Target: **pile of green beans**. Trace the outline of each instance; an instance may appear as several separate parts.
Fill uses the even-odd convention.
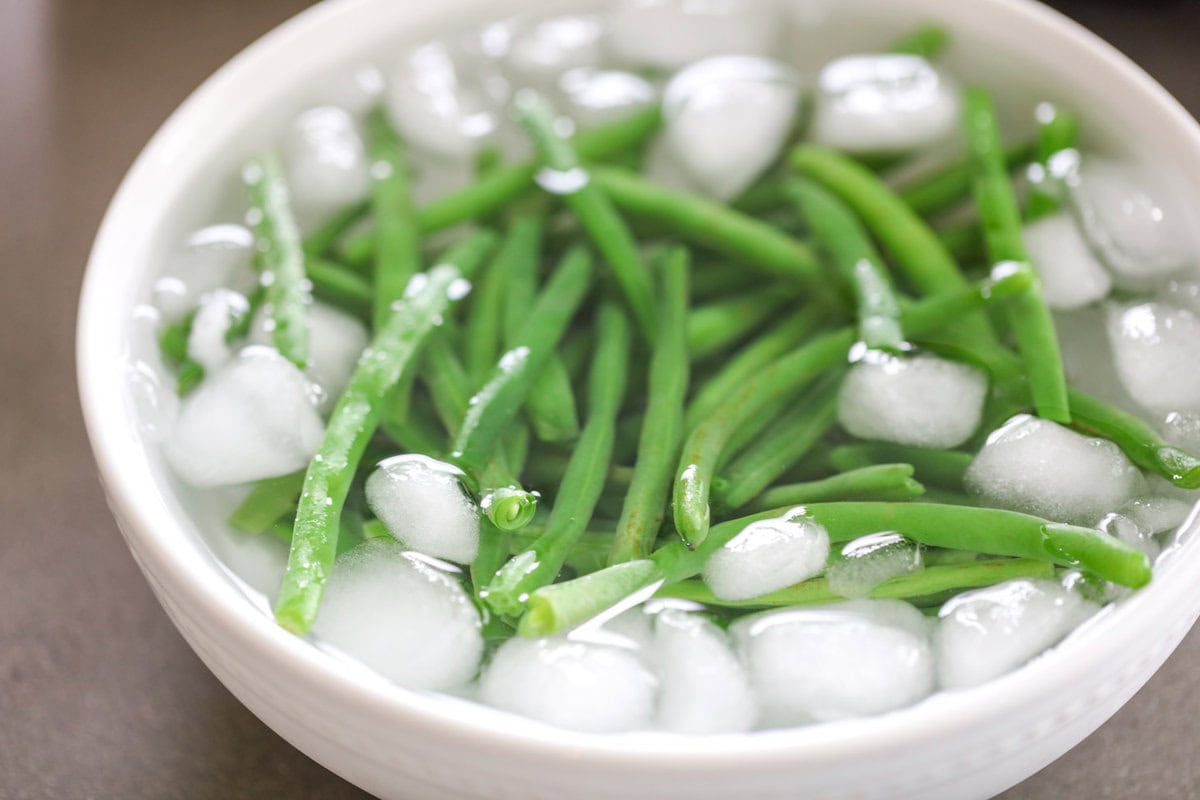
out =
[[[867,165],[828,149],[801,143],[734,204],[726,205],[662,186],[627,168],[660,122],[656,109],[572,137],[545,98],[520,91],[513,106],[536,154],[529,163],[492,163],[473,184],[424,208],[412,203],[404,145],[381,110],[367,116],[368,149],[374,162],[371,196],[300,240],[276,156],[256,158],[245,171],[262,270],[272,276],[253,303],[270,307],[276,348],[299,367],[307,364],[307,292],[359,316],[374,332],[307,470],[258,482],[229,520],[238,532],[282,532],[292,549],[274,613],[286,629],[303,634],[313,624],[336,553],[362,539],[389,534],[366,508],[360,484],[379,459],[413,451],[455,464],[481,507],[480,548],[464,577],[496,635],[548,635],[571,628],[639,592],[729,607],[765,608],[837,601],[822,576],[746,602],[724,603],[696,579],[708,557],[756,521],[777,517],[814,519],[839,543],[890,530],[945,555],[917,572],[880,583],[870,595],[928,604],[948,593],[1020,577],[1051,577],[1071,567],[1134,589],[1151,579],[1147,557],[1102,532],[974,505],[962,482],[974,453],[852,440],[837,424],[837,398],[854,353],[876,349],[901,358],[918,346],[935,345],[985,368],[1005,409],[1030,411],[1113,441],[1137,464],[1185,488],[1200,488],[1200,459],[1168,445],[1140,420],[1069,388],[1039,284],[1020,241],[1020,222],[1057,209],[1052,185],[1040,187],[1026,210],[1016,200],[1010,172],[1025,162],[1043,166],[1076,143],[1077,120],[1063,111],[1044,118],[1038,142],[1002,149],[990,96],[971,88],[965,101],[966,160],[897,192]],[[950,233],[939,235],[924,217],[973,201],[980,220],[958,237],[1001,268],[974,282],[963,274]],[[187,359],[188,316],[163,331],[162,350],[178,366],[181,391],[204,377]],[[932,27],[896,45],[897,51],[931,56],[947,43]],[[428,235],[467,221],[475,225],[444,252],[431,253]],[[792,220],[784,229],[749,213],[766,208]]]

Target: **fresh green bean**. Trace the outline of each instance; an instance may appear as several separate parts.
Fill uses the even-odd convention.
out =
[[[336,554],[341,512],[355,471],[380,418],[382,400],[431,329],[460,294],[459,286],[467,270],[454,264],[440,264],[429,271],[418,288],[395,305],[386,323],[377,330],[373,341],[357,365],[348,386],[331,414],[322,442],[306,473],[295,522],[287,568],[275,606],[275,619],[283,627],[297,634],[306,633],[316,618],[326,582]]]
[[[278,522],[295,509],[304,483],[305,471],[298,471],[284,475],[260,480],[232,513],[227,521],[233,529],[249,533],[258,533],[268,530],[274,523]]]
[[[663,266],[657,270],[661,278],[660,298],[657,305],[658,331],[650,361],[646,411],[641,428],[634,471],[614,537],[608,560],[612,564],[641,558],[648,552],[661,527],[671,483],[671,471],[677,459],[682,441],[683,410],[689,375],[687,354],[688,252],[681,247],[674,247],[665,254]]]
[[[655,572],[655,563],[647,559],[624,560],[603,570],[579,577],[571,581],[541,586],[532,593],[527,602],[527,609],[520,619],[517,633],[527,637],[549,636],[574,627],[599,613],[616,605],[645,587]]]
[[[534,380],[561,338],[588,290],[591,281],[592,263],[586,250],[577,247],[566,254],[531,310],[514,347],[510,348],[500,360],[489,379],[471,400],[465,417],[454,440],[452,456],[468,468],[481,469],[492,456],[495,444],[526,398]]]
[[[502,324],[503,338],[508,348],[519,344],[516,339],[535,300],[544,226],[544,214],[537,212],[517,214],[510,224],[507,236],[497,261],[503,261]],[[535,379],[526,399],[525,410],[539,440],[550,442],[570,441],[579,434],[578,413],[569,375],[560,355],[555,352]]]
[[[515,616],[520,613],[530,593],[554,580],[571,549],[584,531],[600,496],[611,457],[616,421],[624,392],[626,367],[630,351],[629,325],[621,309],[607,300],[601,306],[597,316],[595,340],[596,350],[589,375],[587,397],[587,420],[558,489],[545,532],[526,549],[505,564],[488,587],[485,602],[497,613]]]
[[[281,161],[276,154],[268,154],[249,160],[241,175],[248,191],[251,208],[250,218],[256,235],[256,262],[260,267],[273,322],[273,343],[280,354],[302,369],[307,365],[309,343],[308,310],[311,300],[299,230],[291,210],[288,190]]]
[[[904,337],[900,324],[900,310],[893,286],[882,259],[861,223],[839,198],[827,189],[811,181],[791,180],[785,186],[786,194],[802,213],[819,245],[831,256],[846,284],[852,287],[856,302],[860,340],[869,348],[898,352],[905,348]]]
[[[531,90],[522,90],[515,96],[514,105],[519,120],[533,144],[543,169],[537,180],[545,190],[559,197],[572,211],[608,264],[630,307],[644,337],[652,342],[655,328],[653,290],[650,273],[643,261],[633,236],[603,190],[591,182],[570,139],[564,134],[561,119],[542,96]]]
[[[315,298],[335,306],[367,322],[371,321],[375,292],[370,283],[359,275],[319,256],[309,256],[306,263],[307,276],[311,283]]]
[[[810,304],[746,345],[700,388],[688,404],[685,416],[684,429],[690,432],[702,420],[713,412],[720,403],[765,366],[791,349],[798,346],[828,315],[828,311],[817,304]]]
[[[898,193],[901,199],[916,213],[924,217],[929,217],[946,210],[968,199],[971,191],[971,167],[965,160],[948,166],[916,183],[901,189]],[[1035,159],[1037,154],[1037,146],[1032,142],[1026,141],[1005,148],[1004,157],[1007,169],[1011,172]]]
[[[782,507],[833,501],[902,501],[921,497],[925,491],[925,486],[913,479],[914,468],[911,464],[889,463],[865,466],[813,481],[771,487],[745,505],[748,512],[755,512]]]
[[[776,313],[789,304],[795,303],[795,298],[784,287],[766,286],[690,309],[687,313],[686,325],[688,357],[695,362],[724,350],[733,344],[743,339],[774,317]]]
[[[741,193],[731,204],[732,208],[745,214],[758,215],[766,213],[782,207],[787,203],[783,190],[785,180],[783,176],[773,173],[764,176]]]
[[[772,276],[787,279],[818,293],[826,293],[828,280],[815,254],[806,244],[781,233],[772,226],[710,200],[665,188],[629,171],[608,167],[594,167],[590,172],[592,179],[618,207],[634,215],[663,223],[692,242],[713,249]]]
[[[886,442],[863,442],[835,447],[829,453],[829,464],[839,471],[847,471],[882,462],[899,462],[911,464],[922,482],[949,489],[958,490],[963,489],[963,477],[974,458],[973,454],[959,451],[928,449]]]
[[[890,52],[898,54],[905,54],[918,56],[928,60],[933,60],[948,46],[950,39],[948,32],[940,26],[926,23],[892,45]]]
[[[401,142],[381,107],[376,107],[367,116],[367,149],[371,162],[372,210],[375,223],[374,321],[377,328],[389,317],[392,304],[401,298],[410,279],[420,268],[420,236],[411,195],[407,161]]]
[[[707,301],[721,299],[745,289],[747,280],[746,275],[735,266],[726,262],[718,263],[694,264],[690,280],[691,293],[693,305]],[[786,292],[788,287],[777,284],[781,291]]]
[[[910,600],[948,591],[956,592],[989,586],[1018,578],[1054,578],[1055,566],[1045,561],[1007,558],[928,567],[914,573],[894,577],[875,586],[866,595],[873,599],[899,599]],[[655,596],[690,600],[715,607],[738,608],[765,608],[815,605],[839,602],[848,599],[830,590],[825,578],[819,577],[750,600],[732,601],[718,599],[701,581],[686,581],[659,589]]]
[[[503,338],[504,291],[508,278],[510,237],[506,236],[496,254],[485,267],[472,293],[472,299],[466,315],[463,344],[463,365],[470,384],[477,385],[483,381],[500,356]]]
[[[982,262],[986,256],[982,230],[975,219],[961,224],[938,231],[937,236],[943,245],[957,262],[969,264],[975,262]]]
[[[742,508],[803,458],[834,425],[837,411],[837,394],[842,378],[842,370],[835,370],[828,375],[793,407],[787,410],[727,466],[722,468],[712,487],[713,505],[720,511],[732,511]]]
[[[928,296],[967,285],[956,264],[939,239],[915,213],[871,171],[836,151],[811,145],[793,147],[789,157],[794,169],[828,188],[856,212],[876,239],[880,241],[913,286]],[[983,315],[973,314],[960,321],[958,327],[962,327],[971,341],[993,343],[995,338]]]
[[[470,576],[474,594],[477,602],[482,603],[486,588],[506,559],[513,534],[497,528],[486,516],[480,519],[480,532],[479,547],[476,557],[470,565]]]
[[[713,475],[732,437],[748,422],[795,394],[812,378],[843,361],[855,340],[855,330],[841,329],[822,336],[769,364],[740,385],[691,431],[687,438],[676,475],[672,498],[674,522],[684,541],[693,546],[704,540],[710,519],[709,498]],[[902,311],[902,324],[915,335],[944,327],[958,319],[967,311],[982,308],[988,301],[1009,298],[1014,292],[1013,286],[1024,286],[1029,277],[1023,273],[1011,273],[914,303]]]
[[[362,201],[351,205],[337,212],[318,228],[303,239],[302,245],[306,258],[311,259],[324,256],[349,228],[366,216],[370,209],[371,205],[369,201]]]
[[[1032,270],[1022,237],[1020,211],[999,147],[998,125],[992,100],[987,91],[972,87],[965,94],[965,115],[969,155],[973,173],[973,186],[989,255],[993,263],[1011,265],[1012,269]],[[1006,312],[1023,361],[1035,407],[1040,416],[1059,422],[1070,422],[1070,413],[1066,382],[1057,337],[1050,312],[1042,296],[1040,281],[1035,274],[1026,292],[1006,305]]]
[[[1049,102],[1038,105],[1039,136],[1036,155],[1037,165],[1030,170],[1030,189],[1025,210],[1025,220],[1034,220],[1056,212],[1062,205],[1063,189],[1061,179],[1052,162],[1062,152],[1076,148],[1079,131],[1079,120],[1074,115],[1059,109]]]

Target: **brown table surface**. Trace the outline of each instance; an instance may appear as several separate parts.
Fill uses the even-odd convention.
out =
[[[7,283],[0,294],[0,725],[0,798],[226,799],[261,797],[361,798],[365,795],[293,749],[246,711],[202,666],[162,613],[134,565],[103,502],[78,410],[73,372],[74,315],[78,286],[91,238],[116,184],[147,137],[203,78],[249,42],[305,5],[304,1],[250,2],[243,0],[0,0],[0,257]],[[1200,762],[1194,757],[1200,707],[1200,633],[1193,633],[1157,676],[1114,719],[1064,758],[1003,796],[1007,800],[1070,797],[1167,799],[1200,797]],[[1064,0],[1057,5],[1129,53],[1196,113],[1200,108],[1199,2],[1131,3]]]

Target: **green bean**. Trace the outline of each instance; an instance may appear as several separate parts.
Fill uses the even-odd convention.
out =
[[[716,250],[766,274],[798,282],[801,286],[819,293],[827,293],[827,278],[816,256],[807,245],[780,232],[772,226],[710,200],[665,188],[629,171],[608,167],[595,167],[590,171],[592,179],[618,207],[634,215],[663,223],[692,242]]]
[[[968,199],[971,191],[971,169],[968,162],[960,161],[948,166],[912,185],[901,189],[898,193],[901,199],[916,213],[924,217],[929,217],[952,207]],[[1008,170],[1012,172],[1036,158],[1037,148],[1033,142],[1022,142],[1004,149],[1004,159]]]
[[[655,570],[654,562],[646,559],[624,561],[597,572],[567,582],[542,586],[533,592],[528,599],[526,612],[521,617],[518,629],[520,635],[528,637],[548,636],[574,627],[599,613],[612,607],[634,594],[648,583]]]
[[[470,565],[471,582],[476,600],[482,604],[486,588],[506,559],[513,533],[497,528],[486,516],[480,519],[480,530],[479,547],[476,557]]]
[[[1186,452],[1165,442],[1153,429],[1138,418],[1076,390],[1071,390],[1069,394],[1073,425],[1081,430],[1112,440],[1139,467],[1156,473],[1182,488],[1191,489],[1200,488],[1200,460]]]
[[[257,481],[251,491],[231,514],[228,520],[229,525],[234,529],[248,533],[259,533],[265,531],[295,509],[304,483],[304,470]]]
[[[997,123],[992,98],[983,90],[971,87],[965,94],[965,115],[969,154],[973,172],[973,185],[989,256],[994,264],[1006,264],[1015,269],[1032,270],[1022,239],[1020,210],[1000,152]],[[1006,312],[1022,358],[1037,412],[1042,417],[1060,422],[1070,422],[1070,414],[1066,383],[1057,337],[1050,312],[1042,296],[1040,280],[1034,276],[1026,292],[1006,305]]]
[[[855,500],[862,501],[902,501],[921,497],[925,491],[925,486],[913,479],[914,468],[911,464],[872,464],[813,481],[771,487],[745,505],[747,511],[753,512],[808,503]]]
[[[827,316],[827,311],[817,304],[812,304],[788,316],[786,320],[746,345],[700,388],[687,406],[684,425],[685,431],[691,431],[725,399],[757,372],[784,353],[800,344]]]
[[[687,313],[686,325],[687,339],[687,355],[692,361],[700,360],[724,350],[734,343],[741,340],[770,320],[781,308],[796,301],[784,287],[766,286],[690,309]]]
[[[251,208],[250,216],[256,236],[257,262],[261,268],[273,325],[273,344],[280,354],[302,369],[307,365],[309,344],[308,309],[311,301],[299,231],[290,207],[289,193],[280,159],[274,154],[268,154],[250,160],[243,170],[242,177],[248,191]]]
[[[471,395],[470,382],[466,369],[447,336],[448,331],[443,327],[428,337],[422,356],[423,365],[417,372],[427,386],[435,410],[451,439],[455,436],[468,407]]]
[[[655,328],[653,294],[651,278],[632,235],[604,191],[589,180],[574,146],[562,130],[561,119],[543,97],[531,90],[522,90],[515,96],[514,105],[519,120],[533,144],[542,168],[538,181],[545,190],[559,197],[571,210],[608,264],[630,307],[644,337],[652,342]]]
[[[634,471],[624,502],[608,559],[610,565],[641,558],[648,552],[661,527],[671,483],[671,471],[677,459],[682,440],[683,407],[688,383],[687,336],[688,275],[689,263],[688,252],[680,246],[667,251],[660,269],[661,285],[657,314],[659,326],[650,361],[646,411],[641,428]]]
[[[972,220],[940,231],[936,235],[954,259],[961,263],[969,263],[983,261],[986,256],[982,230],[976,220]]]
[[[926,24],[918,28],[892,45],[890,52],[900,54],[906,54],[918,56],[932,61],[948,46],[950,39],[948,32],[938,25]]]
[[[771,363],[743,383],[692,430],[685,443],[673,489],[673,516],[676,527],[686,543],[694,546],[704,541],[710,520],[709,496],[714,472],[731,438],[739,428],[784,398],[791,397],[816,375],[844,361],[855,339],[855,331],[843,329],[822,336]],[[967,310],[980,308],[990,300],[1011,295],[1010,282],[1020,284],[1028,277],[1020,273],[1008,275],[913,304],[902,311],[902,322],[914,335],[943,327],[957,319]]]
[[[275,606],[275,618],[281,626],[297,634],[306,633],[316,618],[326,582],[336,554],[341,512],[356,468],[379,421],[383,397],[399,378],[407,362],[414,357],[422,341],[459,294],[458,286],[469,269],[451,264],[440,264],[429,271],[417,290],[395,305],[386,323],[381,327],[355,368],[348,386],[331,414],[322,442],[306,473],[295,522],[288,564]]]
[[[319,256],[309,256],[306,265],[307,277],[311,281],[314,295],[317,299],[335,306],[367,322],[371,321],[375,292],[370,283],[357,274]]]
[[[910,600],[948,591],[957,592],[989,586],[1018,578],[1054,578],[1055,565],[1043,561],[1009,558],[927,567],[917,572],[892,578],[873,587],[866,596],[873,599],[899,599]],[[840,602],[848,599],[831,591],[825,578],[819,577],[750,600],[732,601],[718,599],[701,581],[687,581],[671,585],[659,590],[655,596],[690,600],[715,607],[738,608],[765,608],[816,605]]]
[[[503,261],[504,283],[502,287],[502,321],[503,337],[507,347],[513,347],[535,298],[544,224],[543,213],[519,213],[511,222],[507,236],[497,261]],[[578,413],[570,381],[561,357],[556,351],[535,379],[526,399],[525,411],[539,440],[551,442],[567,441],[577,437],[579,430]]]
[[[949,290],[960,289],[967,284],[955,262],[937,237],[915,213],[872,172],[836,151],[809,145],[802,145],[792,149],[789,158],[794,169],[828,188],[855,211],[876,239],[880,241],[912,284],[924,294],[931,295]],[[974,313],[959,322],[972,341],[991,343],[995,338],[983,317]]]
[[[432,233],[462,223],[487,217],[533,186],[538,167],[530,161],[516,164],[497,166],[470,185],[417,209],[416,220],[421,233]],[[584,161],[600,160],[627,149],[647,139],[661,124],[660,110],[656,104],[618,121],[592,130],[581,131],[576,141],[576,149]],[[374,245],[370,234],[349,238],[340,250],[340,259],[351,264],[363,263],[372,257]]]
[[[188,359],[188,341],[195,316],[199,308],[193,308],[178,320],[164,327],[159,334],[158,341],[160,351],[171,363],[176,365],[181,364]]]
[[[370,209],[370,201],[362,201],[351,205],[337,212],[318,228],[303,239],[302,245],[305,255],[309,259],[324,256],[334,244],[353,225],[365,217]]]
[[[1076,148],[1079,131],[1079,120],[1074,115],[1058,109],[1050,103],[1041,103],[1037,109],[1039,135],[1036,158],[1037,162],[1036,169],[1030,170],[1031,184],[1025,210],[1025,220],[1034,220],[1058,211],[1062,204],[1062,191],[1061,180],[1051,162],[1059,153]]]
[[[482,275],[472,293],[473,297],[466,316],[463,345],[464,352],[463,365],[470,384],[477,385],[483,381],[500,356],[503,338],[504,291],[508,278],[510,237],[506,236],[496,254],[484,268]]]
[[[836,422],[837,396],[842,376],[840,369],[827,376],[793,407],[787,410],[727,466],[722,468],[712,487],[713,504],[719,511],[730,511],[742,508],[803,458]]]
[[[734,265],[723,262],[718,264],[694,264],[690,280],[691,297],[694,304],[726,297],[746,288],[746,276]],[[786,287],[780,286],[779,289],[786,291]]]
[[[846,471],[881,462],[901,462],[911,464],[920,480],[943,488],[958,490],[963,489],[963,477],[974,458],[974,454],[951,450],[937,450],[885,442],[864,442],[834,447],[829,454],[829,464],[839,471]]]
[[[494,369],[490,378],[471,400],[465,417],[454,440],[452,456],[468,468],[480,469],[492,457],[495,443],[524,401],[536,377],[557,345],[588,290],[592,272],[591,259],[586,250],[577,247],[566,254],[530,312],[514,347],[509,349]]]
[[[624,391],[626,367],[630,351],[630,335],[628,323],[621,309],[607,300],[598,311],[595,337],[596,349],[589,375],[587,397],[587,420],[559,487],[545,531],[528,548],[508,561],[488,587],[485,601],[497,613],[515,616],[520,613],[530,593],[554,580],[571,549],[583,533],[600,497],[611,456],[616,420]]]
[[[786,198],[783,192],[784,180],[783,176],[771,173],[763,177],[749,187],[733,200],[731,207],[745,214],[757,215],[766,213],[784,206],[786,202]]]
[[[388,318],[392,304],[401,298],[410,279],[420,268],[420,237],[412,201],[406,156],[402,145],[381,106],[369,112],[366,123],[368,155],[371,161],[372,209],[375,224],[374,321],[377,328]]]
[[[788,197],[799,209],[819,244],[832,258],[847,285],[852,287],[856,302],[860,340],[869,348],[898,352],[906,346],[900,323],[900,312],[894,289],[882,259],[860,222],[839,198],[818,184],[802,180],[793,180],[786,183],[785,190]]]

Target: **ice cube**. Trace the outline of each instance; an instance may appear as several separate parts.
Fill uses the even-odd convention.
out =
[[[1052,580],[1018,579],[959,595],[943,605],[934,638],[940,685],[946,688],[969,687],[991,680],[1016,668],[1055,644],[1099,609],[1075,592]]]
[[[930,448],[952,448],[965,442],[979,426],[988,386],[986,375],[974,367],[928,354],[901,357],[873,351],[850,368],[838,395],[838,419],[841,426],[854,436]]]
[[[587,732],[615,732],[649,728],[653,718],[657,679],[635,654],[623,649],[556,638],[529,639],[518,637],[509,640],[498,649],[481,677],[480,698],[484,703],[560,727]]]
[[[791,130],[799,105],[800,81],[798,72],[781,62],[755,56],[718,56],[694,63],[674,75],[663,91],[664,130],[662,138],[692,181],[704,194],[725,201],[738,194],[776,159]]]
[[[414,167],[411,191],[414,203],[418,206],[423,206],[461,189],[474,182],[477,176],[476,165],[470,161],[450,160],[432,156],[422,159]]]
[[[964,479],[967,487],[991,505],[1032,514],[1056,521],[1093,525],[1106,513],[1119,507],[1141,488],[1141,475],[1116,445],[1105,439],[1087,437],[1053,422],[1026,415],[1017,415],[993,432],[968,469]]]
[[[313,632],[318,638],[362,662],[390,680],[411,689],[446,690],[462,686],[475,676],[484,649],[478,610],[456,576],[386,540],[376,539],[363,543],[340,556],[334,564]]]
[[[244,348],[233,361],[211,374],[181,403],[175,426],[165,448],[166,457],[181,478],[197,488],[236,484],[282,475],[304,468],[318,449],[325,431],[316,407],[313,389],[302,372],[273,349],[255,346]]]
[[[257,284],[257,277],[252,268],[255,239],[251,231],[238,224],[218,224],[199,229],[190,235],[180,250],[171,256],[153,286],[153,301],[167,323],[177,320],[196,307],[203,295],[223,286],[247,295]]]
[[[655,616],[654,655],[660,682],[657,712],[658,726],[666,730],[686,734],[733,733],[750,730],[757,716],[757,709],[745,670],[731,649],[726,634],[703,616],[668,607]]]
[[[469,161],[495,136],[498,123],[490,98],[478,82],[471,81],[445,43],[432,42],[413,49],[397,65],[392,73],[385,99],[385,106],[392,121],[406,141],[419,150],[448,160]]]
[[[922,555],[918,545],[895,532],[883,532],[860,537],[847,543],[841,550],[840,557],[831,562],[826,571],[827,585],[833,593],[849,598],[862,598],[867,596],[873,588],[886,581],[919,570],[922,565]]]
[[[1191,311],[1155,301],[1128,306],[1112,305],[1108,312],[1108,333],[1118,374],[1125,389],[1143,408],[1160,413],[1200,410],[1200,317]]]
[[[1133,519],[1125,514],[1113,512],[1105,515],[1098,524],[1097,528],[1126,544],[1144,553],[1152,560],[1156,558],[1162,550],[1160,545],[1151,532],[1146,531]]]
[[[505,64],[517,83],[522,86],[534,86],[544,89],[552,88],[562,73],[575,68],[599,66],[602,58],[600,42],[603,26],[599,17],[591,15],[567,15],[544,19],[519,32],[513,37],[505,55]]]
[[[917,56],[901,54],[848,55],[830,62],[820,71],[810,135],[816,142],[851,153],[885,153],[910,151],[948,138],[957,131],[959,122],[959,94],[957,86],[926,60]]]
[[[780,27],[777,13],[772,4],[737,0],[622,0],[609,14],[608,51],[617,62],[627,67],[671,70],[708,56],[723,54],[769,55],[779,39]]]
[[[353,68],[345,68],[332,72],[325,73],[316,81],[308,95],[321,105],[337,106],[344,109],[357,119],[363,117],[379,102],[385,88],[383,74],[374,64],[363,64]]]
[[[1143,496],[1131,500],[1119,509],[1120,513],[1133,521],[1145,534],[1152,535],[1173,531],[1183,524],[1191,514],[1195,504],[1178,498],[1158,496]]]
[[[283,138],[282,149],[293,212],[301,228],[307,230],[321,224],[336,212],[365,198],[370,190],[370,181],[364,145],[353,116],[345,109],[335,106],[319,106],[302,112],[293,120]]]
[[[187,353],[189,357],[208,371],[216,370],[232,358],[232,349],[227,341],[228,332],[234,323],[249,313],[249,303],[242,294],[222,288],[214,290],[203,297],[193,319],[187,342]]]
[[[878,714],[908,706],[927,696],[935,686],[934,659],[927,631],[927,622],[918,610],[900,601],[858,600],[835,605],[781,610],[743,617],[729,628],[746,664],[763,717],[760,723],[766,727],[780,727]]]
[[[613,70],[600,70],[588,68],[579,68],[563,73],[558,80],[558,87],[566,100],[564,112],[577,123],[579,128],[585,130],[608,124],[629,116],[635,112],[649,107],[657,101],[657,91],[650,82],[633,73]]]
[[[830,547],[828,532],[820,524],[808,517],[797,514],[753,522],[708,558],[703,568],[702,579],[718,598],[731,601],[755,598],[820,574],[824,568]]]
[[[369,476],[365,489],[368,505],[393,536],[410,549],[434,557],[465,564],[474,560],[479,546],[479,507],[464,489],[461,480],[463,474],[457,467],[422,455],[408,454],[385,459]]]
[[[1085,234],[1102,261],[1114,271],[1118,285],[1132,289],[1144,289],[1161,277],[1176,271],[1191,261],[1196,253],[1196,245],[1187,223],[1187,217],[1171,204],[1172,199],[1151,173],[1133,164],[1094,157],[1084,159],[1079,169],[1067,179],[1070,197]]]
[[[1070,385],[1105,402],[1127,411],[1142,413],[1141,407],[1126,391],[1118,375],[1107,333],[1107,313],[1102,303],[1067,312],[1057,311],[1053,316],[1066,376]]]
[[[1067,212],[1058,212],[1027,224],[1023,228],[1023,239],[1031,261],[1039,274],[1044,297],[1051,308],[1062,310],[1074,309],[1090,304],[1106,297],[1111,289],[1112,283],[1110,276],[1091,251],[1072,217]]]

